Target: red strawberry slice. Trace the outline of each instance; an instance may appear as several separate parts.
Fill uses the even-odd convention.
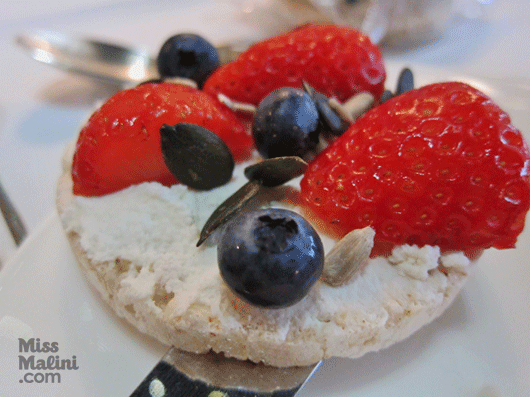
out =
[[[464,83],[435,84],[402,94],[367,112],[338,139],[312,161],[301,183],[301,190],[304,201],[329,229],[341,236],[354,229],[371,225],[376,231],[376,242],[381,251],[399,244],[438,245],[443,251],[460,250],[471,252],[490,247],[512,248],[524,226],[525,216],[530,206],[530,152],[520,132],[511,123],[510,117],[482,93]]]
[[[203,89],[212,94],[221,93],[236,101],[257,105],[264,97],[275,89],[288,86],[301,88],[303,79],[315,89],[330,97],[335,97],[342,102],[362,91],[369,91],[378,99],[383,92],[386,75],[382,58],[378,48],[362,33],[345,27],[305,25],[288,33],[257,43],[242,54],[234,61],[221,67],[208,78]]]
[[[166,185],[177,183],[163,160],[160,141],[160,127],[164,124],[172,125],[182,122],[198,124],[217,134],[229,147],[236,161],[247,158],[253,146],[251,137],[234,113],[209,95],[200,91],[183,85],[150,83],[141,85],[131,89],[121,91],[114,95],[95,112],[80,132],[72,164],[73,191],[75,195],[96,196],[107,194],[144,181],[156,181]]]

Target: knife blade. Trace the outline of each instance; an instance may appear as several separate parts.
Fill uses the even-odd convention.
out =
[[[275,397],[294,397],[321,364],[319,363],[305,367],[279,368],[228,358],[221,354],[211,352],[206,354],[197,354],[180,351],[172,346],[153,369],[129,397]]]

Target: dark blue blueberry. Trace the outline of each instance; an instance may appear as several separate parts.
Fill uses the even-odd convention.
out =
[[[221,276],[234,293],[249,303],[263,307],[274,308],[290,306],[301,300],[309,291],[321,275],[324,261],[324,250],[319,235],[304,218],[292,211],[281,209],[264,209],[242,214],[233,219],[226,227],[220,239],[218,247],[218,260]]]
[[[252,130],[255,145],[259,153],[266,158],[289,156],[296,156],[303,157],[317,146],[320,132],[319,115],[317,108],[311,97],[305,91],[295,88],[286,87],[274,91],[267,95],[259,104],[253,119]]]
[[[168,39],[161,48],[157,58],[157,65],[159,74],[163,77],[182,77],[194,80],[201,87],[203,83],[212,72],[219,67],[220,63],[217,49],[205,39],[195,34],[178,34]]]

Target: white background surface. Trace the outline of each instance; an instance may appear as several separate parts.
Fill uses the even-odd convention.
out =
[[[54,210],[55,184],[60,172],[60,158],[65,144],[74,138],[80,124],[92,108],[95,101],[111,94],[110,88],[74,77],[32,60],[13,43],[16,34],[41,28],[98,37],[141,46],[155,54],[164,40],[172,34],[184,31],[196,31],[216,43],[239,37],[260,37],[260,30],[234,19],[236,8],[228,1],[221,2],[172,0],[146,1],[136,0],[48,1],[12,1],[3,2],[0,20],[0,176],[3,186],[19,210],[30,233]],[[459,19],[452,21],[440,39],[433,42],[402,50],[383,48],[385,59],[392,65],[407,65],[445,76],[454,74],[498,79],[495,90],[499,93],[505,85],[507,94],[501,100],[517,113],[515,120],[528,127],[528,102],[519,98],[528,92],[530,77],[530,3],[525,0],[497,0],[484,7],[484,12],[479,18],[471,20]],[[405,371],[418,371],[416,379],[425,381],[428,376],[408,355],[406,348],[417,348],[417,344],[409,343],[395,349],[387,358],[404,357],[395,365],[384,364],[377,372],[377,356],[368,359],[372,373],[366,373],[356,364],[342,366],[340,360],[328,363],[328,376],[331,372],[329,365],[338,365],[337,379],[346,380],[348,370],[358,377],[347,384],[360,393],[373,382],[383,379],[389,389],[403,386],[398,381]],[[497,310],[501,310],[490,293],[490,278],[479,278],[456,303],[452,312],[464,311],[469,315],[482,315],[481,308],[473,310],[468,307],[472,299],[484,299]],[[453,375],[459,373],[461,362],[472,361],[474,352],[480,350],[476,341],[451,358],[456,361],[442,361],[439,369]],[[49,258],[35,263],[39,277],[46,277],[45,265],[53,266],[55,262],[63,263],[65,254],[57,252],[30,252],[23,257],[34,261],[41,255]],[[15,247],[4,224],[0,220],[0,258],[4,263],[15,254]],[[529,325],[515,321],[508,332],[510,339],[528,341],[528,331],[517,327]],[[444,324],[453,330],[448,335],[431,330],[423,331],[422,336],[434,339],[436,344],[442,344],[459,325]],[[529,301],[530,294],[527,286],[515,290],[524,295],[501,295],[506,299]],[[477,376],[465,395],[477,396],[483,385]],[[499,282],[501,286],[518,281],[517,274],[511,273]],[[57,230],[40,227],[39,242],[47,232],[57,238]],[[476,334],[489,324],[480,321],[470,324]],[[495,368],[502,366],[492,354],[491,361],[483,362],[484,366]],[[488,329],[491,340],[505,336],[503,330],[497,331]],[[437,346],[420,351],[425,356],[437,355]],[[80,302],[97,311],[97,303],[90,300]],[[503,340],[500,346],[514,348],[512,341]],[[59,250],[62,246],[60,242],[43,248]],[[517,362],[528,364],[528,357],[516,356]],[[395,72],[389,79],[388,87],[394,88]],[[56,280],[50,283],[50,288],[63,285]],[[156,348],[140,352],[148,357]],[[529,258],[515,255],[526,265]],[[56,339],[62,336],[51,333]]]

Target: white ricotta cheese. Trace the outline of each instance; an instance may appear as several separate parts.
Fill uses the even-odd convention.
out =
[[[81,245],[91,260],[97,262],[113,261],[118,258],[137,264],[127,270],[131,277],[121,278],[119,293],[124,304],[145,301],[159,285],[165,285],[166,292],[178,294],[179,299],[172,299],[168,308],[176,317],[195,304],[205,305],[214,314],[222,312],[224,325],[230,327],[240,327],[236,312],[228,316],[223,299],[225,287],[218,271],[215,239],[209,239],[197,249],[196,245],[201,228],[217,206],[247,181],[242,171],[246,163],[237,166],[232,182],[209,192],[196,192],[182,185],[166,187],[156,183],[143,183],[103,197],[75,197],[71,210],[64,213],[70,229],[81,235]],[[346,327],[354,326],[362,328],[364,324],[351,324],[357,319],[368,319],[383,326],[392,319],[392,313],[402,311],[401,304],[405,296],[413,296],[423,302],[443,301],[443,289],[447,283],[446,276],[437,269],[439,263],[464,270],[470,262],[462,253],[441,255],[438,247],[401,246],[396,248],[390,257],[372,259],[361,275],[350,285],[334,288],[319,282],[306,298],[294,306],[280,310],[246,309],[249,317],[257,316],[273,323],[287,334],[294,321],[303,324],[319,322],[319,326],[325,327],[330,313],[336,313],[333,323]],[[337,241],[322,235],[326,252]],[[273,205],[289,208],[299,212],[299,208],[281,201],[274,201]],[[296,188],[298,180],[290,184]]]

